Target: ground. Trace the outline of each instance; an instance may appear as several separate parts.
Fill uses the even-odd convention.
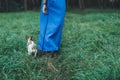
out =
[[[30,11],[26,12],[0,13],[0,48],[0,79],[3,80],[119,80],[120,78],[120,24],[120,10],[105,10],[87,9],[83,11],[80,11],[77,9],[69,11],[66,13],[65,24],[63,30],[62,44],[61,45],[60,54],[56,57],[52,59],[49,62],[57,69],[55,70],[48,71],[47,58],[46,56],[41,57],[36,59],[36,58],[27,55],[26,43],[25,36],[28,35],[32,35],[36,44],[38,43],[39,29],[39,12]]]

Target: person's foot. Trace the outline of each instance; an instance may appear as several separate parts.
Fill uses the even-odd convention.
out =
[[[38,57],[42,57],[43,53],[43,51],[39,50],[38,49],[37,55]]]
[[[52,58],[57,56],[58,55],[58,51],[40,51],[39,49],[38,54],[39,57],[44,56],[51,57]]]
[[[58,51],[54,51],[51,56],[51,58],[56,57],[58,55]]]

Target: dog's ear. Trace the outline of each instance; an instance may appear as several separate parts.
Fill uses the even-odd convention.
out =
[[[26,41],[28,38],[27,34],[25,37]]]
[[[33,36],[30,36],[30,38],[33,42]]]

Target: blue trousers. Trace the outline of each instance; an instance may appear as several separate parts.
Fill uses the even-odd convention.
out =
[[[67,0],[47,0],[47,14],[44,14],[42,11],[43,4],[42,4],[40,12],[40,31],[38,43],[38,50],[45,51],[58,51],[60,47],[61,39],[62,35],[62,31],[64,23],[64,19],[66,10],[66,3],[65,1]]]

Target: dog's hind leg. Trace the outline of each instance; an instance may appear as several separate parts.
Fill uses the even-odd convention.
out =
[[[28,55],[31,55],[31,52],[28,52]]]

